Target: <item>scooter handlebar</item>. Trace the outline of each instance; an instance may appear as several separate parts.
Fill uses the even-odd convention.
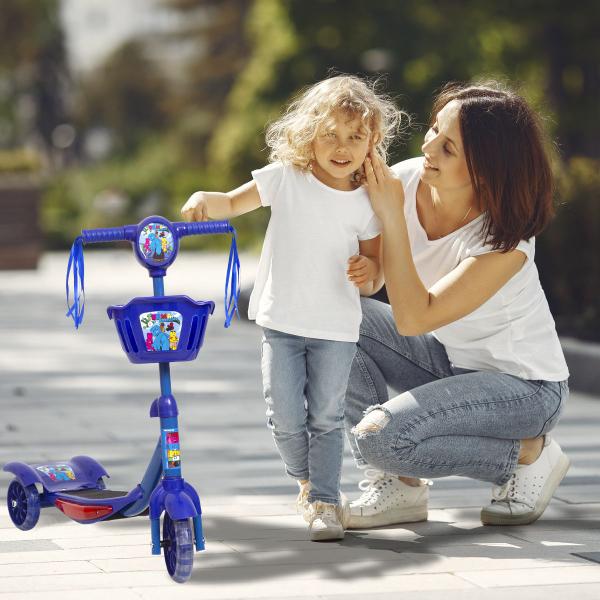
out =
[[[84,230],[82,231],[81,235],[83,243],[93,243],[117,241],[133,241],[136,236],[136,231],[137,227],[133,225],[126,225],[126,226],[107,228]]]
[[[172,223],[179,237],[194,235],[231,233],[233,229],[228,220],[222,221],[198,222],[182,222]]]
[[[85,230],[82,231],[82,239],[83,243],[95,243],[119,241],[128,241],[133,242],[137,234],[138,225],[124,225],[126,226]],[[194,235],[211,234],[222,234],[231,233],[233,229],[229,221],[223,221],[199,222],[177,222],[171,224],[178,238]]]
[[[81,236],[77,237],[72,246],[67,268],[66,287],[68,311],[67,315],[73,318],[76,329],[82,323],[84,310],[84,278],[83,245],[89,243],[127,241],[132,244],[136,258],[147,269],[153,278],[163,278],[166,270],[173,262],[177,256],[180,238],[191,235],[212,234],[232,234],[225,286],[225,327],[229,327],[233,315],[237,310],[237,303],[239,295],[239,271],[240,265],[238,256],[235,230],[228,221],[195,222],[191,223],[183,222],[173,223],[160,216],[154,215],[145,219],[137,225],[128,225],[117,227],[83,230]],[[69,282],[71,270],[73,274],[73,303],[70,299]],[[149,242],[152,246],[146,247]]]

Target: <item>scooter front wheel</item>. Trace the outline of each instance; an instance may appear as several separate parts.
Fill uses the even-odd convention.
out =
[[[14,479],[9,486],[7,494],[7,505],[10,518],[16,527],[24,531],[32,529],[38,521],[40,513],[40,502],[38,493],[35,485],[24,486],[19,479]]]
[[[184,583],[190,578],[193,566],[193,556],[194,552],[192,530],[190,519],[174,520],[173,521],[166,511],[163,520],[163,542],[165,563],[169,574],[173,580],[179,583]]]

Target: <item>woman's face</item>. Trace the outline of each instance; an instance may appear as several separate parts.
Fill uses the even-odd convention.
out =
[[[437,115],[435,123],[426,133],[422,149],[425,159],[421,180],[439,190],[468,190],[472,185],[466,161],[460,129],[459,119],[460,103],[456,99],[447,104]]]

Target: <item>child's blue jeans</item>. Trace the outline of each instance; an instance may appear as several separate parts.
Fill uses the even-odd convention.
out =
[[[276,446],[284,462],[287,474],[298,480],[309,480],[312,485],[308,500],[338,504],[344,440],[344,398],[350,371],[356,348],[356,343],[307,338],[264,328],[261,349],[264,398],[267,405],[268,426],[272,431]]]

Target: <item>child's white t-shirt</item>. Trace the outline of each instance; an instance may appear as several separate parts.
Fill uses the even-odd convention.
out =
[[[449,359],[453,365],[467,369],[500,371],[526,379],[561,381],[570,375],[534,260],[535,238],[520,241],[516,248],[527,255],[526,263],[498,292],[476,310],[456,321],[433,331],[433,335],[445,346]],[[492,252],[491,245],[484,245],[484,213],[454,232],[437,240],[429,240],[419,220],[416,208],[416,194],[423,163],[423,156],[395,164],[392,169],[402,182],[405,194],[404,210],[412,254],[416,269],[424,285],[428,288],[452,270],[465,258]]]
[[[299,336],[338,341],[357,342],[362,318],[358,288],[347,279],[348,259],[359,251],[359,241],[375,238],[381,231],[380,223],[372,210],[367,192],[363,187],[350,191],[341,191],[331,188],[320,181],[310,172],[304,172],[297,167],[276,162],[252,172],[263,206],[271,206],[271,215],[263,246],[253,291],[250,298],[248,316],[261,326]]]

